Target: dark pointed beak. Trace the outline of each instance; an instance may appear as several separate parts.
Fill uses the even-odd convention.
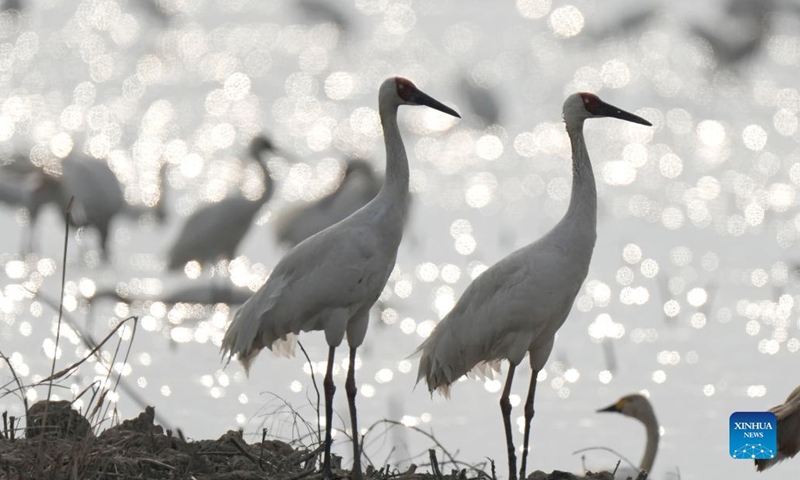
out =
[[[649,126],[653,126],[650,122],[638,116],[601,101],[600,105],[596,110],[595,114],[601,116],[612,117],[631,122]]]
[[[618,412],[617,404],[616,403],[607,407],[597,410],[597,413],[608,412]]]
[[[272,152],[273,154],[282,158],[288,161],[288,162],[297,163],[298,160],[297,157],[292,154],[281,148],[273,147]]]
[[[424,105],[435,109],[452,116],[459,118],[461,118],[459,114],[454,110],[438,101],[421,91],[417,90],[413,96],[411,102],[418,105]]]

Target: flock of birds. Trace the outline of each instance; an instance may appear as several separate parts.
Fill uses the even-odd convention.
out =
[[[406,78],[388,78],[379,88],[379,111],[386,149],[385,179],[380,179],[365,160],[350,159],[338,190],[314,203],[288,212],[275,221],[277,240],[293,247],[277,264],[266,282],[254,295],[225,293],[223,301],[243,303],[226,332],[220,348],[225,356],[238,359],[247,371],[263,347],[279,355],[292,356],[299,332],[323,330],[329,349],[324,386],[326,427],[322,476],[332,479],[331,454],[334,385],[333,372],[335,350],[347,336],[349,363],[345,386],[351,418],[353,454],[352,478],[361,478],[355,375],[356,351],[365,339],[370,309],[378,299],[394,266],[409,206],[409,164],[396,118],[401,105],[423,105],[460,118],[458,112],[425,94]],[[449,397],[451,385],[465,375],[489,375],[500,372],[501,361],[508,361],[509,367],[500,402],[508,452],[509,479],[526,478],[528,450],[538,374],[545,365],[553,347],[556,333],[565,321],[587,275],[596,240],[597,196],[594,175],[582,129],[586,119],[610,117],[650,127],[649,121],[608,104],[592,93],[575,93],[564,101],[563,117],[572,148],[573,178],[569,207],[561,220],[547,234],[502,259],[473,280],[452,309],[416,351],[420,358],[417,381],[424,380],[429,390]],[[154,213],[159,220],[165,218],[163,200],[151,210],[131,208],[124,200],[119,182],[106,163],[70,155],[63,160],[61,176],[50,175],[21,160],[8,164],[0,177],[0,201],[29,209],[31,226],[25,248],[33,248],[33,232],[40,209],[51,202],[63,209],[73,197],[72,226],[95,228],[98,232],[103,259],[108,260],[110,226],[115,217],[124,214]],[[269,201],[274,189],[265,155],[280,153],[268,138],[260,134],[251,140],[248,153],[263,174],[264,192],[254,200],[235,195],[201,208],[189,216],[167,255],[168,269],[181,269],[190,261],[205,263],[234,258],[238,247],[262,206]],[[759,472],[800,451],[800,386],[782,404],[772,409],[778,419],[778,455],[772,460],[755,460]],[[600,412],[617,412],[643,422],[646,430],[646,447],[639,471],[651,471],[659,443],[659,426],[648,398],[637,394],[626,396]],[[527,353],[532,371],[524,411],[522,458],[518,471],[512,431],[510,392],[515,370]],[[189,289],[184,295],[197,295]]]

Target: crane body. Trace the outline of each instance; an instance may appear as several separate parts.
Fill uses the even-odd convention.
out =
[[[383,186],[375,198],[347,218],[302,241],[280,260],[267,281],[237,312],[224,337],[221,348],[224,355],[236,355],[247,371],[260,350],[267,347],[277,354],[293,354],[294,336],[304,331],[323,330],[329,349],[324,383],[326,426],[323,478],[332,479],[330,457],[333,395],[335,391],[333,372],[335,351],[346,335],[349,348],[349,364],[345,386],[350,411],[354,454],[353,478],[361,479],[359,435],[355,402],[356,393],[355,376],[356,351],[363,341],[367,330],[369,310],[381,293],[394,266],[406,215],[409,180],[409,166],[397,119],[398,107],[402,105],[425,105],[457,117],[456,112],[420,91],[412,82],[400,77],[385,80],[379,90],[379,112],[383,130],[386,153],[386,173]]]
[[[510,480],[516,480],[516,455],[512,437],[510,391],[516,367],[528,353],[532,372],[525,408],[525,419],[522,464],[519,477],[525,478],[530,426],[534,414],[533,403],[538,372],[543,368],[552,349],[556,332],[562,326],[587,275],[596,239],[597,195],[593,171],[583,135],[584,121],[589,118],[613,117],[650,126],[646,120],[605,103],[594,94],[577,92],[564,101],[563,115],[572,150],[572,191],[569,206],[563,218],[543,237],[511,254],[488,269],[475,279],[451,310],[417,350],[421,355],[417,381],[424,379],[430,391],[438,390],[448,396],[451,384],[467,373],[483,373],[490,369],[498,371],[501,360],[508,360],[510,364],[500,403],[507,443]]]
[[[265,136],[259,134],[250,141],[249,154],[258,164],[263,176],[264,191],[258,200],[250,200],[240,195],[230,196],[218,202],[205,205],[190,215],[168,253],[168,269],[173,270],[181,268],[188,262],[193,260],[203,263],[212,263],[222,258],[230,260],[235,257],[236,250],[250,228],[254,218],[264,204],[268,202],[274,191],[273,182],[264,159],[261,156],[263,152],[274,152],[275,148]]]

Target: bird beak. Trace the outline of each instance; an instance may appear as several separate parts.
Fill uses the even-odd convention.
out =
[[[612,117],[631,122],[649,126],[653,126],[650,122],[638,116],[601,101],[600,104],[595,109],[595,115],[599,116]]]
[[[619,412],[618,405],[618,403],[616,403],[604,408],[597,410],[597,413],[608,412]]]
[[[272,150],[272,154],[276,156],[280,157],[292,163],[296,163],[298,159],[293,155],[281,148],[273,147]]]
[[[459,118],[461,118],[457,112],[451,108],[434,99],[428,95],[421,91],[417,90],[411,99],[411,103],[418,105],[424,105],[435,109],[452,116]]]

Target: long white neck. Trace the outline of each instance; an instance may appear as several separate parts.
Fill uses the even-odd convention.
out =
[[[594,175],[583,134],[583,122],[574,125],[568,124],[567,129],[571,144],[573,164],[573,177],[571,197],[568,209],[564,217],[559,223],[560,228],[576,228],[578,233],[586,233],[586,238],[590,239],[592,248],[596,239],[597,209],[597,194]]]
[[[408,194],[409,180],[409,169],[407,157],[397,121],[397,115],[398,105],[384,104],[379,106],[386,153],[386,168],[384,185],[378,195],[391,197],[391,205],[405,205]]]
[[[658,448],[660,438],[659,431],[659,426],[655,415],[652,411],[647,413],[640,419],[646,428],[646,444],[644,454],[640,464],[640,470],[646,470],[649,474],[652,470]]]

